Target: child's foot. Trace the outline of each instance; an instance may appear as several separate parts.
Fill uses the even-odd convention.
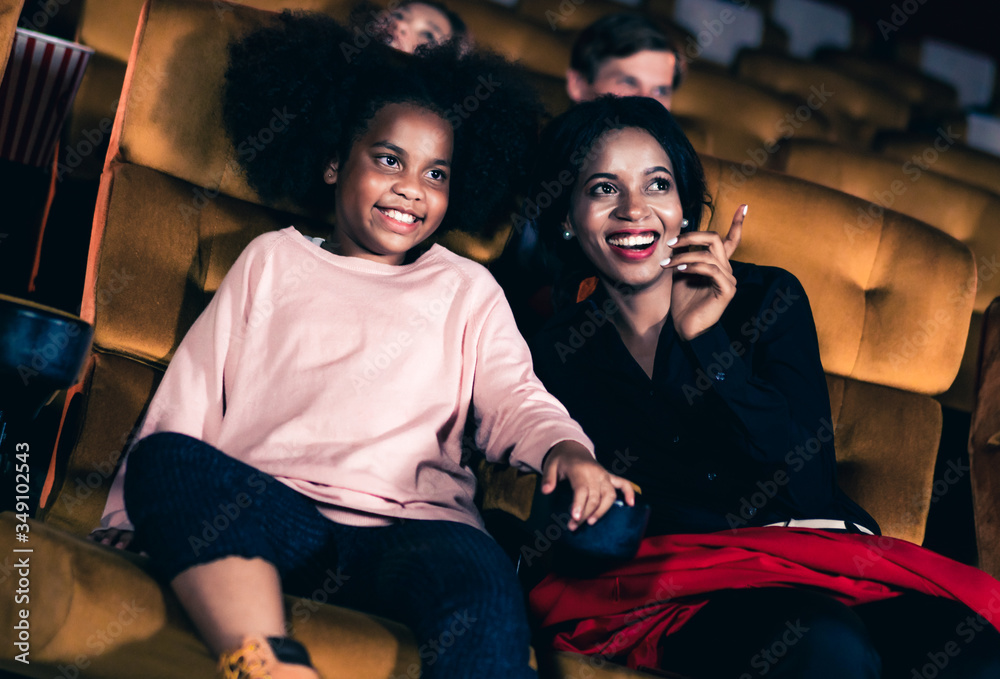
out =
[[[287,637],[271,637],[256,636],[245,638],[240,648],[231,652],[222,654],[219,663],[219,669],[222,679],[320,679],[319,674],[312,668],[307,651],[301,644]]]

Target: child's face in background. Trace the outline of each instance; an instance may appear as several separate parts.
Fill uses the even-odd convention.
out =
[[[429,110],[406,104],[388,104],[376,113],[364,135],[354,143],[347,158],[327,182],[337,184],[335,242],[338,253],[396,265],[401,264],[407,252],[431,235],[443,221],[448,205],[453,139],[453,132],[449,123]]]
[[[579,173],[571,195],[567,226],[574,232],[585,255],[608,280],[638,288],[646,288],[664,279],[669,283],[672,274],[660,266],[659,261],[672,255],[666,242],[680,234],[683,213],[670,158],[658,141],[645,130],[637,128],[607,131],[595,143]]]
[[[448,17],[436,8],[420,3],[413,3],[397,9],[391,13],[390,36],[390,46],[401,51],[412,53],[419,47],[426,44],[439,44],[448,40],[452,34],[452,28]]]
[[[608,59],[601,64],[592,83],[588,83],[582,74],[571,71],[568,75],[568,87],[571,98],[575,101],[589,101],[606,94],[618,96],[640,96],[656,99],[669,110],[672,102],[673,86],[676,62],[676,55],[668,51],[644,50],[627,57]]]

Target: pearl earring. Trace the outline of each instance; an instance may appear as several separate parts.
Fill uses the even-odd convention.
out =
[[[562,233],[563,238],[568,241],[572,239],[574,235],[569,229],[565,229]]]
[[[684,229],[688,228],[689,224],[689,220],[685,218],[683,219],[682,220],[682,229]]]

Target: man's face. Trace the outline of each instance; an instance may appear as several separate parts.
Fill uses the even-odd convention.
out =
[[[606,94],[618,96],[641,96],[656,99],[669,110],[671,105],[676,61],[676,55],[668,51],[644,50],[627,57],[609,59],[602,63],[592,83],[587,82],[583,75],[573,70],[568,72],[567,87],[570,96],[575,102],[589,101]]]

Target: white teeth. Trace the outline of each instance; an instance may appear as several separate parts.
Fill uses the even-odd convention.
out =
[[[626,247],[647,247],[653,243],[656,238],[655,234],[648,233],[637,235],[616,235],[608,238],[607,241],[611,246]]]
[[[416,218],[415,216],[392,209],[381,210],[385,214],[389,217],[401,222],[411,224],[415,222]]]

